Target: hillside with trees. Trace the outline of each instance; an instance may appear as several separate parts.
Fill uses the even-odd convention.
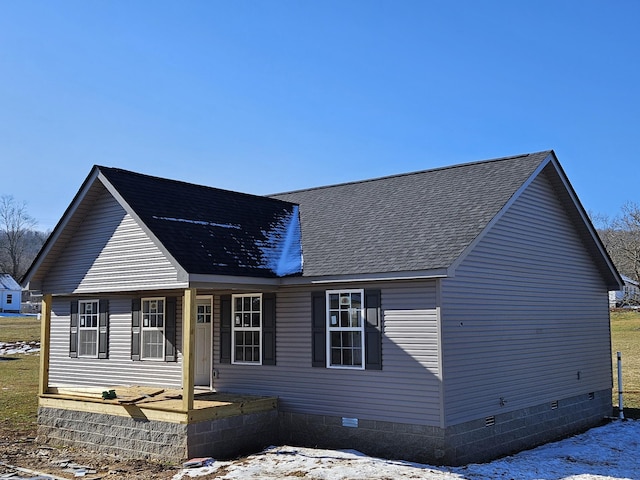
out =
[[[635,281],[640,283],[640,205],[633,202],[627,202],[622,206],[620,214],[612,219],[602,215],[592,215],[592,220],[602,241],[619,272]]]
[[[37,223],[35,219],[28,214],[25,202],[20,203],[11,196],[3,195],[0,199],[0,273],[8,273],[19,282],[27,270],[48,236],[48,232],[41,232],[36,229]]]

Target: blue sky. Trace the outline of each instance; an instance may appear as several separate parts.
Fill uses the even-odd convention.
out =
[[[119,167],[149,174],[256,194],[265,194],[394,174],[553,148],[587,210],[614,216],[625,201],[637,201],[640,158],[640,1],[435,1],[329,1],[4,1],[0,2],[0,160],[3,172],[0,193],[25,202],[42,229],[53,228],[94,164]]]

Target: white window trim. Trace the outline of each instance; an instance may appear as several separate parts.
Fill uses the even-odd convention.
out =
[[[365,300],[364,289],[342,289],[338,290],[328,290],[325,292],[326,310],[326,367],[333,369],[360,370],[365,370],[366,363],[365,340],[366,310],[364,304]],[[336,365],[331,365],[331,333],[337,331],[357,331],[361,333],[362,357],[362,363],[360,366]],[[331,327],[330,316],[330,303],[329,299],[331,294],[338,294],[342,293],[361,293],[361,327]]]
[[[141,299],[140,308],[140,360],[164,362],[166,354],[166,339],[165,335],[166,319],[166,310],[167,306],[166,297],[147,297]],[[163,301],[163,318],[163,328],[153,327],[144,327],[144,305],[145,301]],[[144,357],[144,331],[161,331],[163,340],[162,345],[162,353],[160,357]]]
[[[99,354],[100,317],[100,301],[97,299],[85,300],[78,300],[78,306],[77,327],[78,331],[77,338],[78,345],[76,346],[76,350],[78,358],[98,358]],[[81,304],[97,303],[97,309],[95,313],[96,317],[96,327],[82,327],[81,324],[82,311]],[[95,355],[81,354],[81,331],[96,331],[95,342]]]
[[[231,363],[239,365],[262,365],[263,342],[262,342],[263,312],[263,302],[262,293],[248,293],[244,294],[232,294],[231,323],[232,328],[231,337],[231,346],[232,350],[231,355]],[[239,297],[254,297],[256,296],[260,297],[260,325],[258,328],[254,327],[235,327],[235,299]],[[259,362],[237,361],[236,358],[236,342],[235,344],[236,331],[259,331]]]

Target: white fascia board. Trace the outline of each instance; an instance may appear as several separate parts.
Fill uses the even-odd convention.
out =
[[[178,273],[177,279],[178,281],[187,282],[189,277],[188,273],[169,252],[137,214],[123,198],[118,191],[100,171],[97,176],[109,192],[123,208],[136,222],[140,227],[148,236],[156,246],[176,269]]]

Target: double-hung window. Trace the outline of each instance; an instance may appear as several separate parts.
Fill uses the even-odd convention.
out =
[[[108,358],[109,336],[109,303],[107,299],[93,300],[74,300],[70,301],[70,318],[69,355],[72,359],[77,357],[106,359]]]
[[[99,315],[99,300],[80,300],[78,303],[78,356],[83,357],[98,358],[98,353]]]
[[[262,364],[262,294],[241,294],[232,296],[232,363],[237,364]]]
[[[364,335],[365,331],[364,314],[364,290],[358,289],[356,290],[331,290],[326,292],[327,330],[327,358],[329,367],[340,368],[364,369],[365,347]]]
[[[164,360],[165,356],[165,298],[142,298],[142,330],[142,352],[141,359]]]

